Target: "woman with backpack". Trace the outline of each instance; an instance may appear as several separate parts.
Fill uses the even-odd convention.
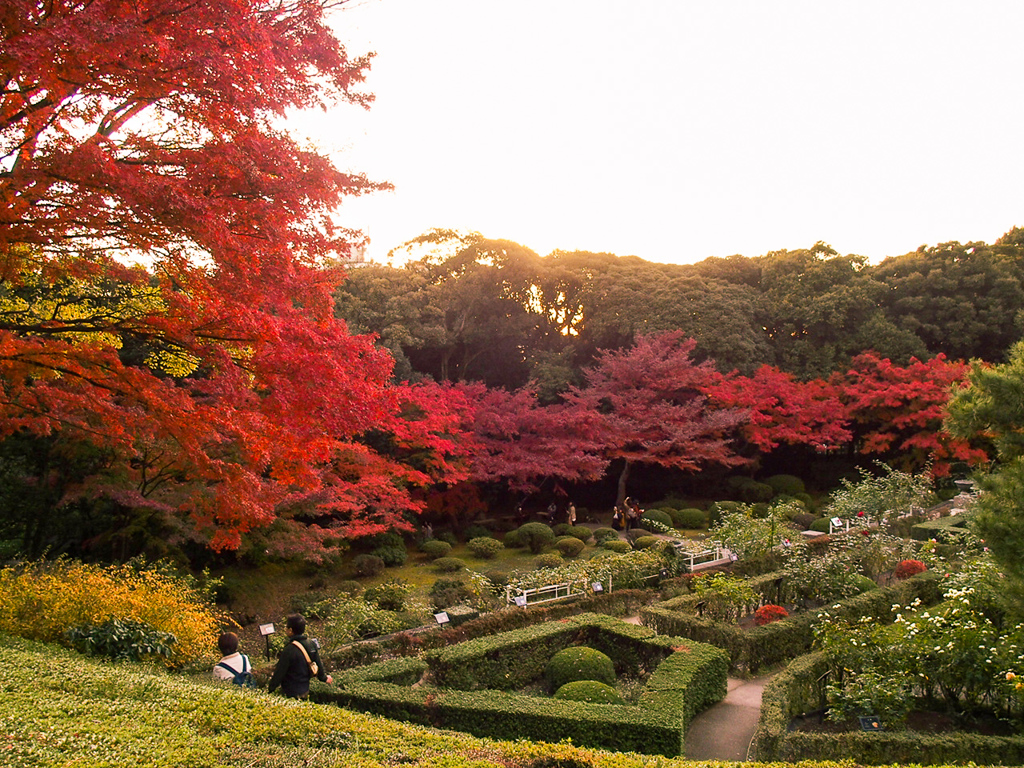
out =
[[[251,687],[254,685],[249,658],[245,655],[238,652],[239,640],[236,634],[231,632],[224,632],[218,638],[218,644],[222,657],[214,667],[212,672],[214,680],[232,682],[236,685]]]

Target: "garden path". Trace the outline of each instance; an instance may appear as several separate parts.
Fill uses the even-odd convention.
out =
[[[748,761],[748,750],[759,720],[762,691],[770,676],[748,679],[727,678],[727,694],[724,699],[698,715],[692,720],[687,730],[685,741],[685,757],[690,760]],[[639,615],[623,618],[626,623],[641,624]]]
[[[685,737],[685,758],[691,760],[747,761],[750,744],[758,723],[763,688],[770,678],[766,676],[746,680],[728,677],[726,698],[699,714],[691,721]]]

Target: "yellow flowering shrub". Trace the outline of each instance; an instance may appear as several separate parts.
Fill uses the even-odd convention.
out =
[[[100,624],[112,618],[133,619],[175,636],[174,655],[164,662],[173,667],[210,663],[214,658],[214,642],[226,618],[197,588],[184,579],[154,570],[142,570],[128,566],[98,566],[65,559],[50,562],[27,563],[0,569],[0,632],[36,640],[65,643],[64,632],[72,627],[87,624]]]

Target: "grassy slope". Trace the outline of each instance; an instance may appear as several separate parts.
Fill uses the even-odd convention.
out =
[[[0,764],[7,766],[187,766],[199,768],[219,766],[275,767],[289,765],[370,768],[395,765],[446,768],[526,768],[542,757],[541,764],[601,768],[683,767],[699,765],[681,760],[584,750],[567,744],[549,745],[526,742],[498,742],[402,724],[335,708],[285,700],[264,693],[214,685],[206,680],[172,675],[136,665],[116,665],[94,662],[62,649],[0,635]]]

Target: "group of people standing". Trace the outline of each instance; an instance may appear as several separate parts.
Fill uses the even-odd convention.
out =
[[[289,641],[281,652],[267,688],[269,692],[274,692],[279,686],[283,695],[288,698],[304,699],[308,697],[310,681],[313,677],[330,684],[332,680],[319,656],[319,647],[316,641],[309,638],[305,635],[306,619],[300,614],[291,614],[285,622]],[[250,659],[238,651],[239,643],[238,636],[231,632],[225,632],[218,639],[218,646],[223,656],[213,669],[214,680],[232,682],[238,685],[251,685],[252,677]]]
[[[614,507],[611,526],[615,530],[623,530],[627,531],[639,527],[641,518],[643,513],[638,502],[630,497],[626,497],[623,503]]]

